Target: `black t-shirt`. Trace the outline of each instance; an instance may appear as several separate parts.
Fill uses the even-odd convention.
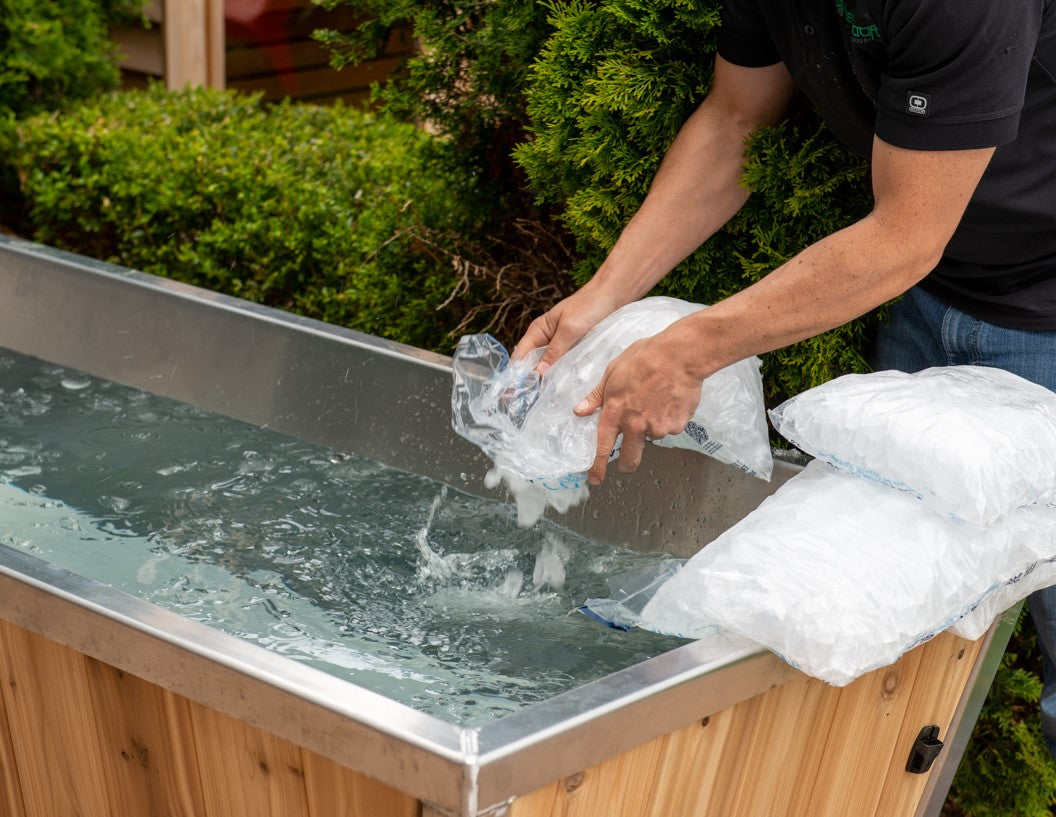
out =
[[[718,52],[729,62],[750,68],[784,62],[800,90],[810,99],[839,140],[868,157],[874,134],[889,144],[908,149],[936,150],[996,147],[996,151],[939,265],[921,285],[953,306],[995,324],[1029,330],[1056,330],[1056,11],[1051,0],[726,0]]]

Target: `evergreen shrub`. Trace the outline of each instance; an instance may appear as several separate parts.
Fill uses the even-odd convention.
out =
[[[455,287],[449,265],[439,265],[434,256],[423,252],[409,226],[436,225],[457,232],[456,181],[426,167],[423,155],[430,138],[418,128],[354,109],[296,104],[263,105],[258,98],[202,89],[171,93],[156,85],[146,91],[119,92],[82,105],[62,115],[44,115],[22,121],[16,128],[18,173],[36,241],[424,347],[449,345],[446,329],[457,323],[466,303],[453,301],[442,315],[435,314]]]
[[[86,98],[100,91],[117,87],[118,77],[113,45],[109,37],[106,11],[98,0],[0,0],[0,110],[20,116],[37,111],[55,109],[69,101]]]
[[[529,68],[548,32],[546,6],[533,0],[504,0],[486,3],[461,3],[456,0],[314,0],[326,9],[344,5],[358,11],[364,21],[355,32],[317,31],[314,36],[330,47],[336,68],[380,56],[395,29],[409,28],[420,47],[394,70],[384,85],[373,85],[372,101],[384,106],[391,115],[406,122],[426,123],[430,131],[445,137],[432,144],[438,159],[472,183],[480,234],[498,231],[510,236],[509,223],[514,218],[533,215],[533,198],[511,156],[512,148],[525,138],[526,113],[523,91]]]
[[[558,295],[589,279],[642,199],[671,139],[708,89],[721,3],[717,0],[514,0],[466,5],[447,0],[315,0],[325,7],[352,6],[369,20],[355,33],[319,32],[318,37],[333,47],[337,65],[377,56],[395,26],[410,25],[421,49],[373,95],[393,116],[427,125],[444,137],[442,163],[471,184],[477,246],[460,246],[459,253],[485,279],[500,279],[510,265],[530,268],[539,255],[537,246],[523,243],[513,225],[535,225],[530,235],[547,234],[550,267],[538,276]],[[657,291],[709,304],[744,287],[815,240],[863,215],[869,208],[865,163],[837,144],[808,107],[803,105],[794,123],[756,137],[744,180],[756,193],[736,220],[662,282]],[[869,320],[861,320],[764,358],[764,374],[771,403],[846,372],[867,370]],[[505,340],[516,340],[525,321],[495,329]],[[541,311],[549,299],[520,299],[517,305]],[[515,307],[502,315],[508,324],[516,315]],[[554,264],[565,273],[555,281]]]
[[[515,152],[540,200],[562,208],[563,220],[575,238],[578,252],[573,274],[580,284],[593,273],[643,199],[671,140],[709,88],[721,3],[678,0],[570,0],[552,3],[551,34],[533,66],[526,90],[531,136]],[[656,291],[704,303],[716,302],[757,280],[809,244],[865,215],[871,204],[866,181],[866,163],[836,142],[810,108],[801,105],[788,124],[761,132],[750,141],[743,184],[754,193],[736,218],[660,283]],[[770,401],[775,402],[840,374],[868,370],[868,318],[766,356],[763,369]]]

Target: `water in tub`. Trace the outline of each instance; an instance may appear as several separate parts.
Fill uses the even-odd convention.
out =
[[[585,599],[609,594],[604,577],[661,559],[590,541],[547,521],[521,530],[511,505],[475,498],[421,477],[264,430],[185,405],[0,349],[0,542],[322,669],[451,722],[475,726],[675,647],[683,642],[643,632],[616,633],[568,612]]]

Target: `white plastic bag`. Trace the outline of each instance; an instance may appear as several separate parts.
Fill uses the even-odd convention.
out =
[[[952,633],[969,640],[976,640],[988,630],[998,616],[1029,595],[1036,591],[1056,584],[1056,556],[1052,556],[1047,559],[1017,566],[1019,570],[998,587],[991,592],[972,610],[959,620],[950,628]]]
[[[1056,393],[1003,370],[977,366],[934,367],[914,374],[891,371],[841,377],[793,397],[769,413],[776,430],[799,449],[847,470],[915,494],[939,512],[982,525],[993,523],[1014,509],[1031,503],[1056,501]]]
[[[655,335],[677,320],[705,307],[672,298],[653,296],[625,306],[602,321],[540,377],[533,370],[544,350],[536,350],[524,360],[510,365],[507,351],[488,335],[463,336],[454,355],[453,426],[457,433],[481,447],[501,470],[553,492],[583,489],[587,470],[595,459],[598,416],[580,418],[572,410],[600,381],[610,361],[636,341]],[[722,369],[703,382],[701,401],[685,431],[652,442],[700,451],[762,479],[769,479],[772,466],[758,358],[752,357]],[[611,456],[618,456],[619,440]]]
[[[867,671],[890,664],[904,652],[934,636],[974,610],[980,610],[975,627],[1020,598],[1031,588],[1016,579],[1025,569],[1056,557],[1056,507],[1036,505],[1014,511],[994,526],[981,527],[936,513],[912,495],[841,471],[815,460],[744,519],[694,556],[677,575],[662,585],[640,614],[639,627],[692,638],[721,627],[765,645],[802,670],[831,684],[844,685]]]

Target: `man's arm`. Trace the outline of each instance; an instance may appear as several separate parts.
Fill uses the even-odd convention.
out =
[[[601,286],[619,290],[630,302],[644,296],[656,283],[726,223],[744,204],[749,194],[739,183],[743,170],[745,138],[760,128],[782,120],[793,95],[794,85],[783,64],[760,68],[740,68],[717,56],[712,89],[703,104],[690,116],[667,152],[643,204],[625,228],[609,256],[594,276]]]
[[[610,312],[647,294],[656,283],[732,217],[746,201],[748,194],[740,185],[745,137],[761,127],[781,121],[795,89],[783,64],[760,68],[742,68],[716,57],[713,85],[706,99],[683,126],[668,151],[644,201],[593,278],[582,289],[533,322],[513,353],[517,359],[535,347],[548,346],[539,370],[543,371]]]
[[[597,457],[588,477],[595,485],[604,478],[608,455],[618,434],[624,433],[619,470],[630,471],[638,466],[646,437],[657,439],[682,430],[699,400],[701,381],[718,369],[751,355],[770,351],[841,325],[900,294],[927,275],[937,263],[993,153],[993,148],[956,151],[918,151],[899,149],[875,139],[872,159],[875,208],[862,220],[814,244],[752,286],[711,307],[679,321],[655,337],[634,344],[612,363],[596,388],[575,410],[584,416],[600,408]]]

